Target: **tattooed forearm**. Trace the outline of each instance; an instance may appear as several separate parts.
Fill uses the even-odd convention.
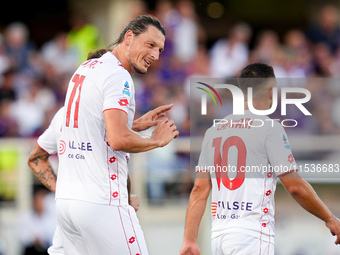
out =
[[[37,179],[45,186],[52,191],[55,192],[56,182],[57,178],[53,171],[53,170],[48,159],[49,158],[49,154],[47,153],[39,147],[37,146],[30,155],[28,159],[28,164],[29,166],[32,170]]]
[[[47,168],[39,167],[39,166],[32,168],[33,173],[42,184],[52,191],[55,191],[56,180],[57,178],[53,171],[51,166],[47,164]]]
[[[46,160],[48,159],[49,155],[50,154],[48,154],[39,147],[37,146],[34,150],[29,157],[29,162],[30,162],[36,165],[37,167],[39,159],[47,161]]]

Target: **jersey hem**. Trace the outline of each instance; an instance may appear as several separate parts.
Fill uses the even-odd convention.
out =
[[[291,170],[290,170],[279,175],[276,176],[279,177],[280,177],[291,172],[298,172],[298,169],[293,169]]]
[[[48,151],[41,147],[43,146],[39,145],[39,143],[37,143],[38,147],[47,153],[49,156],[52,155],[52,154],[48,152]]]

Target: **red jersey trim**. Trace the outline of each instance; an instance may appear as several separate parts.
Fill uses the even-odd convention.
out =
[[[293,172],[298,172],[298,169],[293,169],[291,170],[290,170],[279,175],[276,177],[280,177],[288,173]]]
[[[118,110],[122,111],[127,114],[128,114],[127,111],[124,110],[119,108],[109,108],[102,111],[104,112],[108,110]]]

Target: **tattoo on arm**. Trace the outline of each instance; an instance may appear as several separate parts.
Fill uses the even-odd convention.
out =
[[[40,146],[36,146],[36,147],[30,155],[28,159],[28,164],[31,169],[38,180],[51,191],[55,192],[56,182],[57,177],[55,175],[48,159],[50,155],[39,147]]]

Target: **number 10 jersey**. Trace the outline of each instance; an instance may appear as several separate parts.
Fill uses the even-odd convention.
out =
[[[212,202],[211,206],[212,218],[212,238],[225,234],[240,233],[247,234],[268,242],[274,243],[274,216],[275,212],[274,195],[276,187],[277,177],[297,169],[286,134],[280,123],[265,116],[255,115],[246,110],[244,116],[228,115],[224,120],[207,130],[203,142],[197,168],[202,172],[210,172],[212,184]]]

